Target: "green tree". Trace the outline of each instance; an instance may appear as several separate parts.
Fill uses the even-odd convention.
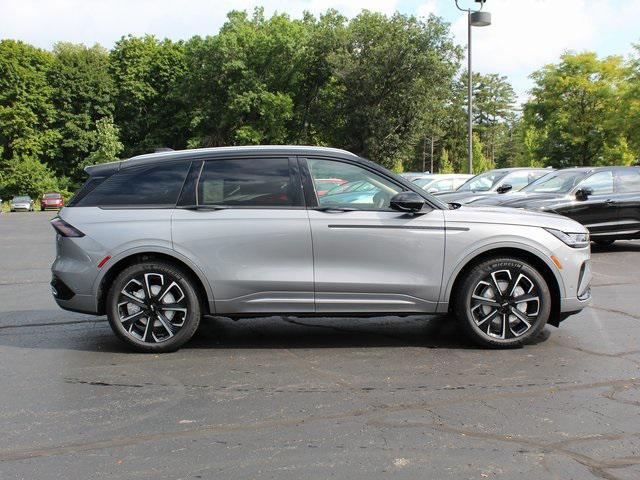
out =
[[[58,183],[52,171],[43,163],[33,156],[16,156],[5,162],[5,169],[2,178],[2,188],[3,196],[21,195],[28,194],[34,199],[40,197],[44,192],[58,190]]]
[[[49,83],[53,91],[53,103],[58,113],[56,127],[60,135],[59,155],[51,162],[52,166],[59,175],[75,175],[82,160],[92,151],[96,149],[95,123],[101,118],[112,115],[114,110],[113,93],[113,82],[108,70],[109,62],[109,52],[98,45],[88,48],[83,45],[59,43],[54,46],[53,53],[54,57],[52,67],[49,73]]]
[[[443,149],[440,159],[440,169],[439,173],[444,174],[450,174],[455,173],[454,167],[449,159],[448,149]]]
[[[535,83],[531,99],[525,106],[524,120],[526,129],[532,128],[536,130],[537,156],[547,165],[559,167],[606,164],[623,159],[625,155],[606,158],[621,145],[620,139],[624,132],[619,120],[627,71],[621,57],[615,56],[599,59],[595,53],[586,52],[578,54],[569,53],[562,55],[559,64],[548,65],[531,75]]]
[[[0,147],[2,147],[4,160],[25,156],[35,156],[46,161],[56,157],[60,133],[54,129],[56,113],[52,100],[53,90],[48,82],[47,76],[52,64],[52,54],[15,40],[1,40],[0,45]]]
[[[342,125],[332,138],[334,143],[391,167],[407,161],[413,156],[421,135],[424,130],[426,113],[456,73],[461,51],[453,44],[448,27],[439,18],[432,16],[425,20],[399,14],[389,17],[365,10],[351,21],[347,28],[347,44],[331,58],[341,99],[335,105],[335,116]]]
[[[292,20],[287,15],[279,14],[267,19],[262,9],[256,9],[251,17],[245,12],[231,12],[218,35],[204,38],[196,37],[189,41],[186,46],[188,64],[185,93],[191,106],[192,134],[189,143],[194,146],[216,146],[232,144],[295,143],[299,139],[313,136],[308,129],[311,111],[316,102],[319,87],[327,79],[326,60],[319,59],[320,52],[326,53],[332,43],[328,33],[338,20],[331,16],[327,17],[317,26],[315,19],[308,15],[302,20]],[[329,45],[312,44],[311,39],[314,35],[318,41]]]
[[[118,159],[118,154],[125,148],[119,139],[119,129],[114,123],[112,117],[105,117],[98,120],[95,124],[95,131],[92,133],[94,138],[92,142],[95,146],[95,150],[90,153],[78,166],[80,170],[89,165],[110,162]]]
[[[474,132],[473,137],[472,149],[473,153],[473,170],[474,174],[482,173],[483,172],[495,168],[495,163],[489,157],[485,156],[484,151],[484,146],[478,134]]]
[[[185,148],[189,120],[179,93],[179,87],[185,73],[184,47],[183,42],[161,41],[150,35],[142,37],[127,36],[118,41],[110,53],[110,72],[115,84],[115,103],[114,116],[116,124],[121,128],[125,155],[147,153],[157,147]]]

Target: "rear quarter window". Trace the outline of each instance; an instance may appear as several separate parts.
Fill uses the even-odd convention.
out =
[[[181,163],[146,165],[124,168],[101,182],[82,198],[75,201],[74,206],[125,207],[170,207],[175,206],[191,162],[179,162]]]

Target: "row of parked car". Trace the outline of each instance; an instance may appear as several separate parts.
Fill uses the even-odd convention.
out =
[[[594,242],[601,245],[610,245],[617,239],[640,238],[640,167],[608,167],[587,167],[556,170],[539,168],[508,168],[491,170],[475,176],[468,176],[467,180],[456,188],[433,188],[438,182],[451,181],[452,175],[429,175],[416,173],[402,174],[406,178],[424,188],[445,203],[456,205],[483,206],[499,206],[526,209],[565,215],[581,223],[587,227]]]
[[[50,192],[43,195],[40,201],[40,210],[42,211],[50,209],[58,210],[64,206],[64,198],[60,193],[54,192]],[[29,195],[19,195],[14,197],[9,201],[10,210],[11,212],[22,211],[35,211],[35,202]]]

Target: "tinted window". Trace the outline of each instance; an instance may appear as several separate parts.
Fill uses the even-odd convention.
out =
[[[591,188],[593,192],[593,195],[599,195],[611,193],[613,192],[613,176],[611,171],[605,171],[603,172],[599,172],[592,175],[579,184],[579,188]]]
[[[175,205],[191,162],[181,162],[173,164],[149,165],[125,168],[105,180],[91,192],[83,198],[76,201],[78,206],[171,206]]]
[[[331,160],[308,159],[308,164],[310,172],[318,198],[318,204],[322,207],[338,207],[368,210],[389,209],[389,199],[403,190],[401,187],[377,174],[358,166]],[[320,180],[327,177],[338,178],[344,181],[343,185],[338,186],[322,195],[318,194]]]
[[[502,185],[507,184],[512,185],[512,191],[518,191],[527,185],[541,177],[550,172],[540,171],[518,171],[510,174],[505,177],[501,183]]]
[[[470,179],[457,190],[462,191],[471,191],[475,192],[482,191],[488,191],[498,184],[498,182],[508,173],[504,171],[497,171],[493,170],[478,175]]]
[[[261,207],[276,206],[300,206],[300,187],[291,178],[288,158],[260,158],[258,159],[240,159],[216,160],[205,162],[198,187],[198,203],[204,205],[251,206]]]
[[[623,193],[633,193],[640,192],[640,169],[630,169],[628,170],[618,170],[616,173],[616,187],[618,192]]]
[[[453,190],[453,179],[445,179],[437,181],[428,186],[427,191],[434,193],[437,192],[447,192]]]
[[[573,189],[580,181],[584,179],[587,174],[583,171],[565,171],[567,170],[548,174],[527,186],[522,191],[526,192],[545,193],[567,193]]]

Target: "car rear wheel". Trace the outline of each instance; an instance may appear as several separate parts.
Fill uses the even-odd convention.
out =
[[[533,266],[515,258],[502,257],[484,261],[471,268],[459,288],[454,300],[454,311],[465,333],[475,342],[483,346],[497,348],[520,346],[539,334],[547,323],[551,309],[551,296],[549,288],[544,278]]]
[[[107,297],[107,312],[110,325],[116,335],[126,343],[140,351],[149,352],[166,352],[176,350],[190,340],[198,327],[201,317],[201,302],[192,278],[179,268],[167,263],[151,261],[137,264],[127,268],[118,275],[112,284]]]

